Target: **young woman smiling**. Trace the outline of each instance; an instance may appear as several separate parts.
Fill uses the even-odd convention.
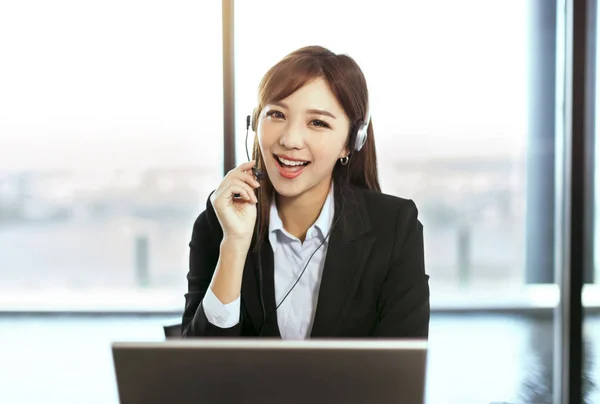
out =
[[[414,202],[382,193],[379,186],[375,145],[366,81],[361,69],[351,57],[334,53],[322,47],[310,46],[295,51],[285,57],[266,73],[259,86],[258,103],[248,124],[256,134],[252,160],[230,171],[210,196],[205,209],[195,222],[191,239],[188,284],[182,330],[183,337],[275,337],[287,339],[325,338],[427,338],[429,325],[429,279],[424,266],[423,231]]]

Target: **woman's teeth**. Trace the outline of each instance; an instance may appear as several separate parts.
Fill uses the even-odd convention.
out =
[[[294,166],[307,165],[308,163],[309,162],[303,161],[295,161],[287,160],[278,156],[277,155],[278,160],[283,164],[290,166]]]

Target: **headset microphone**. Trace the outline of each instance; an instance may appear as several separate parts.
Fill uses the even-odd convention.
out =
[[[250,115],[247,115],[246,120],[246,129],[245,148],[247,156],[248,161],[250,161],[250,158],[248,148],[248,134],[249,128],[251,124],[251,119]],[[265,177],[264,173],[255,166],[251,169],[253,173],[253,174],[257,181],[263,180]],[[233,195],[235,199],[238,199],[242,196],[238,193],[234,193],[234,195]]]
[[[248,150],[248,133],[251,123],[251,116],[247,114],[246,121],[246,141],[245,139],[246,151],[248,161],[250,161],[250,158]],[[256,179],[260,181],[260,180],[264,179],[264,173],[255,166],[252,169],[254,175]]]

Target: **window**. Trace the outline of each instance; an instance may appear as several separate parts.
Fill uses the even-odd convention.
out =
[[[127,0],[99,2],[61,1],[50,3],[42,1],[6,2],[0,6],[0,137],[0,306],[16,309],[46,310],[76,308],[100,309],[109,304],[118,306],[156,304],[156,295],[147,301],[139,300],[138,291],[163,292],[174,299],[179,309],[187,270],[188,246],[194,219],[204,209],[207,196],[222,177],[222,119],[221,14],[220,3],[180,0],[168,3]]]

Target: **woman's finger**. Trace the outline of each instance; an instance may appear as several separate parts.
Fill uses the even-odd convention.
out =
[[[225,193],[227,198],[234,199],[243,199],[247,201],[257,203],[257,199],[253,189],[246,183],[240,180],[233,179],[229,185]]]
[[[253,188],[258,188],[260,185],[259,181],[254,176],[252,171],[240,172],[235,172],[231,173],[231,179],[238,179],[246,183],[252,187]]]
[[[256,162],[255,160],[251,160],[251,161],[246,162],[239,165],[231,171],[235,171],[242,172],[250,170],[255,166]]]

